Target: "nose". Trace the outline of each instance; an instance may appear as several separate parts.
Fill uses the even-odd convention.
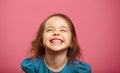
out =
[[[60,34],[61,33],[57,30],[55,31],[54,32],[54,36],[59,36]]]
[[[54,36],[59,36],[60,34],[59,33],[55,33]]]

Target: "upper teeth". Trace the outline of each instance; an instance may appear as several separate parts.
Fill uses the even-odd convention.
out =
[[[52,40],[52,43],[61,43],[63,41],[59,40]]]

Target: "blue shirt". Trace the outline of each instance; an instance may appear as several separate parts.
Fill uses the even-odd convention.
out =
[[[25,73],[91,73],[91,69],[90,65],[84,62],[83,62],[76,60],[72,62],[74,63],[69,63],[68,61],[62,70],[58,72],[54,72],[47,67],[44,61],[44,60],[43,56],[38,57],[40,58],[27,58],[23,60],[21,65],[22,69]]]

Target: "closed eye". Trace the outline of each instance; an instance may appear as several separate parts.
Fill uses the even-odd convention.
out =
[[[53,28],[50,28],[46,29],[46,32],[50,32],[54,30]]]
[[[62,32],[67,32],[67,30],[65,29],[61,29]]]
[[[48,31],[53,31],[53,29],[48,29],[45,31],[50,32]]]

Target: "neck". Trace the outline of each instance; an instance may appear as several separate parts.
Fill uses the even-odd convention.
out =
[[[63,50],[65,51],[53,52],[46,51],[45,54],[44,58],[45,62],[49,69],[50,69],[56,72],[60,71],[64,66],[66,64],[67,60],[67,50]]]

